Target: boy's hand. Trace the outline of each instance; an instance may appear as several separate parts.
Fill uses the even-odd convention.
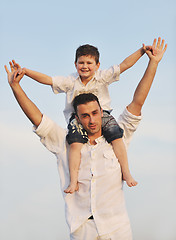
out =
[[[5,64],[5,66],[4,66],[7,73],[9,85],[12,86],[17,83],[19,83],[23,76],[24,76],[25,72],[21,69],[20,65],[15,62],[13,59],[12,62],[9,62],[11,70],[10,72]]]
[[[164,45],[164,38],[161,42],[161,38],[159,37],[157,42],[157,39],[154,39],[153,44],[152,46],[145,46],[145,44],[143,44],[143,48],[146,53],[150,59],[150,60],[154,60],[158,63],[159,63],[163,56],[167,48],[167,44]]]

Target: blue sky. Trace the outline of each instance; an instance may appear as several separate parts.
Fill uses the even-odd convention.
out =
[[[25,117],[15,101],[7,82],[6,74],[3,67],[13,58],[23,66],[51,75],[67,75],[75,71],[73,62],[75,50],[79,45],[87,43],[97,46],[100,52],[100,60],[102,69],[121,62],[126,57],[141,47],[142,43],[151,44],[154,38],[160,36],[165,39],[168,44],[168,48],[163,59],[160,64],[150,93],[143,109],[143,120],[132,141],[129,150],[129,162],[132,173],[139,182],[138,186],[132,189],[124,186],[126,202],[131,222],[135,240],[176,240],[176,230],[175,217],[176,211],[175,202],[176,198],[175,185],[176,176],[175,171],[175,162],[176,146],[175,135],[176,131],[175,94],[176,87],[175,80],[175,46],[176,4],[174,0],[162,1],[112,1],[61,1],[21,1],[5,1],[1,3],[0,12],[0,30],[1,34],[0,41],[0,129],[1,133],[0,146],[0,213],[0,240],[6,240],[53,239],[68,240],[68,231],[64,216],[64,205],[59,187],[59,179],[55,157],[44,148],[32,131],[32,125]],[[24,76],[22,84],[27,94],[36,104],[40,109],[62,126],[66,127],[63,111],[65,99],[64,95],[54,95],[49,87],[41,85]],[[148,61],[147,56],[143,56],[131,69],[121,75],[120,82],[112,85],[110,89],[113,111],[113,115],[117,118],[126,105],[131,101],[133,93],[146,68]]]

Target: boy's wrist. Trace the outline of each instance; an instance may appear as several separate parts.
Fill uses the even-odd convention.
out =
[[[25,67],[21,69],[23,70],[25,75],[26,75],[27,71],[27,70]]]

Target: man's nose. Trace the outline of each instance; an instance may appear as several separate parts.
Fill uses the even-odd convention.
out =
[[[94,123],[94,117],[92,116],[90,116],[90,120],[89,118],[90,123]]]

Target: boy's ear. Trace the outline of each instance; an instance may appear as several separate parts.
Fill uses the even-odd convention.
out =
[[[76,69],[77,67],[77,62],[74,62],[75,66]]]
[[[96,64],[97,68],[96,70],[98,70],[100,66],[100,62],[99,62]]]

